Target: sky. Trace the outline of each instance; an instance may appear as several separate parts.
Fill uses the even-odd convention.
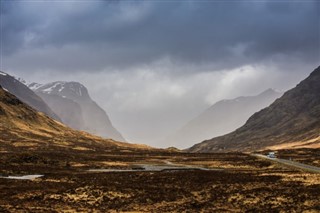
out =
[[[21,77],[30,82],[46,83],[57,80],[78,81],[84,84],[95,101],[106,110],[114,125],[128,141],[162,147],[162,139],[169,135],[213,104],[219,100],[235,98],[239,96],[256,95],[269,88],[286,91],[308,76],[320,63],[320,2],[316,0],[306,0],[302,1],[288,0],[225,1],[217,0],[154,0],[144,1],[140,0],[88,1],[84,0],[64,1],[21,0],[17,1],[1,0],[1,28],[0,69],[11,74]]]

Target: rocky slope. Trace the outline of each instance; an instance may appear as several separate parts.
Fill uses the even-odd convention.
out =
[[[242,126],[248,119],[252,115],[267,106],[271,104],[274,100],[282,95],[282,94],[271,89],[269,89],[256,96],[239,97],[235,99],[228,100],[224,100],[220,101],[213,105],[201,114],[189,122],[179,130],[167,138],[164,142],[171,145],[181,147],[190,147],[195,143],[199,141],[226,134]]]
[[[60,121],[60,119],[44,101],[30,89],[14,77],[6,73],[0,71],[0,85],[6,90],[17,97],[22,101],[36,110],[40,112],[42,112],[54,119]]]
[[[25,150],[32,151],[50,150],[57,151],[61,150],[73,152],[71,151],[90,151],[127,150],[144,149],[148,147],[119,142],[109,139],[103,139],[99,137],[91,135],[87,133],[74,130],[57,121],[50,118],[43,113],[38,112],[24,103],[14,96],[0,87],[0,152],[5,152],[17,150],[21,151]]]
[[[63,82],[54,82],[42,85],[33,83],[28,86],[35,91],[37,95],[41,97],[53,110],[61,118],[62,122],[71,127],[79,130],[83,130],[88,132],[94,134],[107,138],[111,138],[115,140],[121,141],[125,141],[121,134],[115,129],[105,111],[93,101],[89,95],[87,88],[81,84],[77,82]]]
[[[253,151],[263,149],[298,148],[303,147],[316,148],[320,148],[320,66],[310,74],[310,76],[301,82],[294,88],[288,91],[280,98],[268,107],[254,114],[242,127],[231,133],[223,136],[211,139],[195,145],[189,149],[189,151],[196,152],[236,151]]]

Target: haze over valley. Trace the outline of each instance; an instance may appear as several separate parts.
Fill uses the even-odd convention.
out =
[[[60,1],[52,0],[0,1],[0,212],[232,212],[320,212],[320,0],[295,1],[253,0],[234,1],[206,0],[139,1],[123,0],[84,1],[76,0]]]
[[[188,122],[217,102],[226,99],[234,99],[241,96],[254,96],[270,88],[283,92],[296,86],[299,82],[307,77],[311,70],[318,66],[319,58],[319,10],[317,2],[295,2],[290,4],[271,2],[253,3],[249,1],[228,3],[206,2],[195,4],[191,2],[183,3],[179,1],[166,3],[142,1],[137,3],[123,2],[115,3],[91,2],[47,2],[41,1],[34,3],[21,1],[2,3],[2,53],[1,70],[11,75],[19,77],[30,83],[34,82],[44,84],[57,81],[78,82],[87,88],[91,97],[108,115],[113,125],[127,141],[148,144],[157,147],[164,147],[168,145],[164,140]],[[177,142],[175,146],[186,147]]]

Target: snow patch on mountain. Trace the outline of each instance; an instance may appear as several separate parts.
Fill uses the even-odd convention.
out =
[[[62,91],[64,87],[62,87],[63,83],[59,82],[55,82],[52,86],[49,86],[49,87],[42,90],[42,91],[46,93],[51,94],[52,92],[55,88],[60,88],[58,89],[60,93]]]
[[[55,112],[61,117],[65,124],[73,128],[86,131],[104,137],[110,138],[121,141],[125,141],[121,134],[114,128],[106,112],[95,102],[91,98],[88,92],[87,88],[80,83],[76,82],[70,82],[59,81],[55,82],[49,83],[36,87],[36,86],[32,88],[40,97],[44,99]],[[72,109],[76,106],[78,111]],[[74,104],[70,103],[73,102]]]
[[[27,84],[27,85],[31,90],[35,90],[42,86],[42,84],[36,83],[32,82],[34,83]]]
[[[0,71],[0,75],[6,76],[9,75],[5,73]]]
[[[29,89],[30,87],[32,90],[48,94],[53,94],[61,96],[61,97],[64,96],[70,97],[71,92],[73,96],[78,97],[87,96],[88,93],[86,88],[84,86],[77,82],[73,82],[57,81],[58,82],[54,82],[42,85],[29,85]]]

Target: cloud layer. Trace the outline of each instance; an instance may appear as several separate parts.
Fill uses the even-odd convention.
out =
[[[30,81],[77,80],[85,84],[99,103],[105,107],[116,125],[130,140],[162,146],[154,139],[168,134],[184,122],[218,100],[225,98],[231,98],[241,95],[254,95],[270,87],[285,90],[293,86],[306,76],[320,62],[320,2],[315,0],[301,1],[191,1],[9,1],[1,1],[1,54],[2,60],[1,69],[21,76]]]
[[[233,68],[247,64],[255,63],[283,56],[297,57],[305,61],[314,61],[319,59],[319,32],[320,9],[318,1],[295,1],[291,3],[270,1],[230,1],[226,2],[216,1],[171,1],[166,2],[152,1],[100,1],[36,2],[24,1],[9,2],[5,1],[2,5],[3,54],[9,66],[14,63],[9,56],[16,55],[26,66],[26,70],[51,69],[59,71],[95,71],[107,68],[121,69],[143,64],[149,64],[162,58],[169,58],[177,63],[184,63],[197,64],[210,63],[212,68],[219,69]]]

